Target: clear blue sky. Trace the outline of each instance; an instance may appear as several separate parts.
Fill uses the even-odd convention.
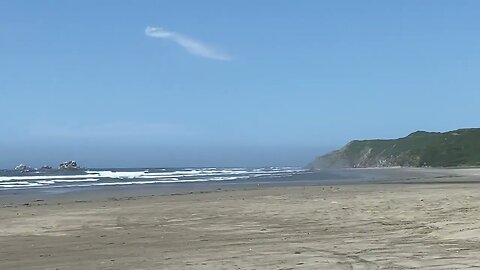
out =
[[[479,125],[480,99],[480,1],[435,0],[415,1],[225,1],[11,1],[0,1],[0,167],[10,167],[22,162],[38,165],[75,159],[87,166],[160,166],[303,165],[315,156],[338,147],[353,139],[401,137],[415,130],[441,131]],[[147,26],[156,27],[154,33],[146,34]]]

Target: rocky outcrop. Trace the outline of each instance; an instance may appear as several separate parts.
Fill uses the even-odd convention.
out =
[[[22,173],[30,173],[49,172],[53,170],[55,170],[50,166],[46,165],[39,168],[35,168],[28,166],[24,164],[20,164],[13,169],[16,171]],[[60,164],[58,169],[61,170],[76,170],[81,169],[76,161],[68,161]]]
[[[63,163],[62,162],[59,166],[59,169],[66,170],[74,170],[79,169],[79,167],[76,161],[68,161]]]
[[[22,164],[19,165],[14,168],[15,171],[21,172],[23,173],[35,171],[35,169],[22,163]]]

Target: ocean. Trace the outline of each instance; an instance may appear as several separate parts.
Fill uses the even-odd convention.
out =
[[[356,173],[355,175],[346,171],[327,171],[315,172],[296,167],[271,167],[249,168],[221,168],[212,167],[208,168],[152,168],[130,169],[94,169],[65,171],[59,170],[53,170],[45,172],[37,172],[23,173],[10,170],[0,170],[0,191],[17,190],[48,190],[59,189],[63,190],[102,187],[114,187],[119,186],[123,187],[144,185],[155,186],[182,184],[182,185],[200,183],[216,183],[216,185],[241,184],[293,183],[306,182],[338,181],[344,179],[363,178]]]
[[[69,188],[104,186],[116,186],[156,184],[188,183],[218,181],[227,181],[240,180],[249,181],[260,178],[285,177],[305,172],[305,169],[290,167],[267,167],[263,168],[153,168],[131,169],[95,169],[66,171],[58,170],[53,170],[45,172],[36,172],[24,173],[6,170],[0,171],[0,190],[23,189]]]

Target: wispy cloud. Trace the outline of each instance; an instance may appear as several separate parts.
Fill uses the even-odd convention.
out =
[[[191,38],[175,32],[165,30],[161,28],[152,27],[148,26],[145,30],[145,34],[150,37],[155,38],[159,38],[171,40],[173,41],[185,49],[191,54],[207,58],[218,60],[226,61],[231,60],[231,57],[223,52],[219,51]]]

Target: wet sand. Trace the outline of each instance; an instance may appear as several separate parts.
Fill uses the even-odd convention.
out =
[[[27,204],[2,205],[0,209],[0,269],[413,269],[459,269],[480,267],[480,178],[475,171],[470,170],[461,177],[422,179],[421,184],[402,183],[296,187],[273,187],[250,190],[220,191],[171,196],[148,196],[69,202],[48,202],[40,201]]]

